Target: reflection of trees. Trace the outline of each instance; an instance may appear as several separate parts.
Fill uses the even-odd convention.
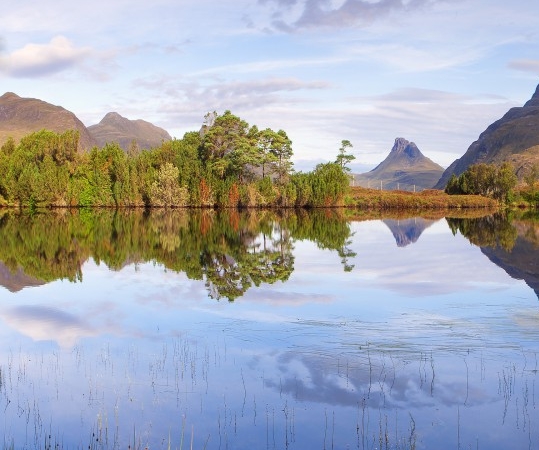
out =
[[[509,216],[505,213],[497,213],[492,215],[479,218],[468,219],[466,218],[446,218],[448,224],[454,234],[459,232],[465,237],[470,240],[471,243],[481,247],[500,247],[509,252],[514,246],[517,236],[517,230],[512,224]]]
[[[348,260],[357,254],[350,249],[352,233],[349,222],[345,219],[344,210],[338,209],[318,209],[311,211],[301,210],[284,219],[287,227],[295,238],[300,240],[307,239],[315,242],[319,248],[324,249],[336,250],[341,258],[342,263],[345,271],[351,271],[354,266],[349,264]]]
[[[59,278],[66,278],[72,281],[80,280],[82,276],[81,265],[90,255],[79,240],[80,233],[85,231],[75,228],[70,214],[43,214],[37,215],[4,213],[0,219],[1,240],[0,253],[0,258],[13,274],[22,267],[26,275],[45,281],[52,281]]]
[[[26,274],[45,281],[65,278],[74,281],[82,279],[81,265],[91,256],[98,263],[103,262],[116,271],[131,263],[154,261],[164,265],[167,269],[184,273],[191,279],[204,280],[210,296],[216,299],[225,298],[232,300],[242,295],[251,287],[288,280],[294,266],[293,243],[295,239],[313,240],[320,248],[335,250],[342,259],[345,270],[352,270],[347,260],[356,255],[349,248],[351,234],[349,224],[342,215],[334,211],[281,211],[259,210],[239,211],[189,210],[134,210],[84,209],[80,210],[63,210],[33,214],[17,211],[4,211],[0,217],[0,234],[3,244],[0,248],[0,258],[12,272],[23,269]]]
[[[513,212],[509,215],[499,214],[481,219],[446,219],[455,234],[458,230],[474,244],[481,247],[481,252],[495,264],[505,270],[512,278],[524,280],[539,296],[539,215],[529,212],[521,215]]]

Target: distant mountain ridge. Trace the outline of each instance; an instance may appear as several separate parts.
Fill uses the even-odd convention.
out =
[[[415,190],[420,190],[432,188],[440,178],[445,169],[423,155],[415,143],[399,137],[395,139],[394,144],[388,156],[374,169],[369,172],[353,176],[355,184],[366,187],[388,189]]]
[[[59,106],[56,106],[38,99],[30,98],[23,98],[11,92],[8,92],[0,97],[0,145],[7,141],[10,136],[17,142],[23,137],[29,134],[45,129],[60,133],[69,130],[76,130],[80,133],[79,146],[82,149],[89,149],[97,143],[90,134],[84,124],[71,112]]]
[[[135,141],[140,149],[149,149],[161,145],[163,141],[168,141],[172,139],[167,131],[148,122],[140,119],[136,120],[130,120],[115,112],[108,112],[98,124],[88,127],[89,132],[101,148],[109,142],[115,142],[119,144],[122,149],[127,150],[131,145]]]
[[[23,98],[11,92],[7,92],[0,97],[0,146],[11,137],[17,142],[26,135],[45,129],[60,133],[70,130],[77,130],[80,136],[79,147],[81,151],[88,150],[95,146],[103,147],[106,143],[117,142],[123,150],[128,150],[134,140],[140,149],[147,149],[161,145],[163,141],[167,141],[172,139],[167,131],[144,120],[130,120],[115,112],[107,113],[99,124],[87,127],[77,118],[75,114],[63,108],[38,99],[30,98]]]
[[[527,168],[539,162],[539,85],[531,99],[521,107],[511,108],[504,116],[487,127],[485,131],[481,133],[478,139],[471,144],[463,156],[452,163],[445,171],[435,187],[440,189],[444,189],[452,174],[460,175],[471,165],[476,163],[499,164],[503,162],[510,162],[514,167],[519,178],[523,176]]]

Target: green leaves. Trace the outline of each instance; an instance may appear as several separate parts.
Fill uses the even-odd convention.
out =
[[[336,159],[335,163],[339,165],[343,171],[348,172],[351,170],[347,165],[356,158],[353,154],[347,153],[347,149],[354,147],[349,140],[341,140],[341,147],[339,148],[339,152]]]
[[[454,175],[450,178],[446,187],[445,192],[449,194],[466,194],[481,195],[487,197],[493,198],[499,201],[508,201],[512,191],[518,182],[512,166],[508,163],[504,163],[500,166],[481,163],[472,165],[463,173],[458,177]]]

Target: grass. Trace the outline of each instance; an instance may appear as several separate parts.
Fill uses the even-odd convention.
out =
[[[484,197],[475,195],[448,195],[444,191],[431,189],[418,192],[412,192],[396,190],[388,191],[370,189],[359,187],[352,187],[347,203],[347,207],[355,207],[364,210],[437,210],[468,209],[495,209],[499,207],[498,201]]]

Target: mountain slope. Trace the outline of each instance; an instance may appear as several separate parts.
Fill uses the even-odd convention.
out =
[[[393,147],[385,160],[380,163],[377,167],[369,172],[353,176],[356,185],[375,188],[380,186],[384,189],[420,190],[432,188],[439,179],[445,169],[423,155],[414,143],[410,142],[403,138],[396,138]]]
[[[130,120],[115,112],[109,112],[98,124],[88,127],[89,132],[96,141],[100,147],[112,142],[118,143],[123,150],[128,150],[134,140],[140,149],[148,149],[159,146],[165,141],[171,140],[169,133],[163,129],[143,120]]]
[[[28,98],[22,98],[12,92],[8,92],[0,97],[0,146],[11,136],[17,142],[23,137],[31,133],[45,129],[57,132],[64,132],[67,130],[78,130],[80,135],[79,145],[82,150],[91,148],[95,143],[85,126],[73,113],[59,106],[53,105],[38,99]]]
[[[467,150],[463,156],[452,163],[446,170],[437,184],[436,188],[444,188],[452,174],[461,175],[470,165],[478,163],[499,164],[506,161],[512,163],[516,170],[517,175],[521,176],[525,173],[526,169],[535,163],[539,163],[539,85],[532,98],[521,107],[512,108],[500,119],[491,124]]]

